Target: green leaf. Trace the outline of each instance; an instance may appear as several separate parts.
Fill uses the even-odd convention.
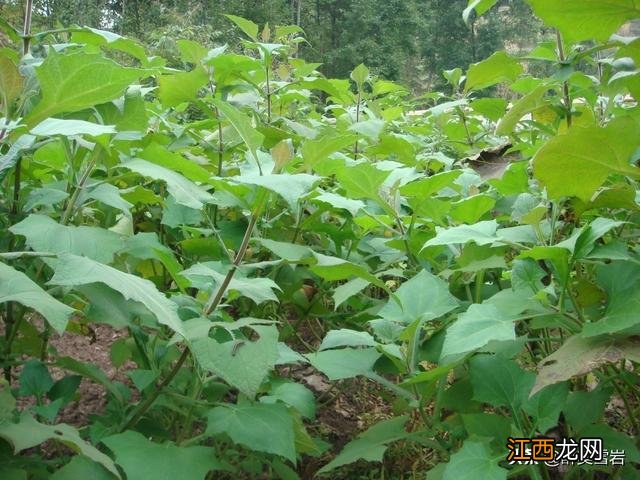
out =
[[[122,95],[127,87],[133,82],[137,81],[143,74],[142,70],[122,67],[115,62],[100,55],[87,53],[81,51],[71,54],[57,54],[54,49],[50,49],[46,58],[42,64],[35,70],[40,84],[42,99],[25,119],[26,124],[32,127],[43,120],[59,113],[79,111],[95,105],[107,102]]]
[[[257,240],[265,247],[277,256],[290,262],[298,262],[306,258],[313,258],[313,253],[310,248],[302,245],[294,244],[262,238]]]
[[[144,150],[136,155],[139,158],[179,173],[193,182],[197,182],[205,184],[209,182],[211,178],[211,173],[202,166],[167,148],[162,146],[154,142],[147,146]]]
[[[553,199],[574,196],[584,201],[589,201],[598,188],[602,185],[610,174],[615,173],[626,175],[640,179],[640,169],[630,164],[631,156],[637,148],[637,139],[640,134],[640,130],[635,121],[628,117],[623,117],[613,121],[604,128],[595,127],[570,129],[567,134],[552,138],[536,154],[533,161],[534,176],[547,188],[548,196]]]
[[[158,96],[163,105],[167,107],[174,107],[180,105],[181,103],[193,101],[197,98],[199,90],[208,82],[209,76],[204,68],[198,67],[191,71],[175,73],[170,75],[163,75],[158,78]]]
[[[354,218],[361,209],[365,207],[365,203],[359,200],[348,199],[340,195],[330,192],[324,192],[319,195],[312,198],[312,200],[322,202],[330,205],[334,208],[348,211]]]
[[[24,81],[16,64],[10,59],[4,56],[0,56],[0,100],[0,104],[4,105],[7,108],[12,105],[13,101],[21,94],[24,85]]]
[[[40,398],[44,396],[50,390],[53,385],[53,381],[47,367],[40,361],[36,359],[32,359],[26,362],[20,375],[20,381],[19,396],[33,396]]]
[[[405,425],[408,419],[406,416],[399,416],[377,423],[361,434],[354,440],[348,443],[342,450],[333,460],[317,472],[320,474],[325,473],[338,467],[349,464],[361,459],[369,461],[381,462],[389,444],[402,439],[410,435],[405,429]]]
[[[369,70],[364,64],[360,64],[351,72],[350,77],[356,84],[359,90],[361,90],[364,84],[369,78]]]
[[[493,406],[510,406],[513,412],[523,405],[527,399],[535,381],[535,375],[520,368],[516,362],[494,355],[477,355],[470,361],[471,369],[471,382],[473,386],[473,399],[479,401],[487,403]]]
[[[436,236],[425,243],[425,247],[438,245],[465,244],[470,241],[475,242],[478,246],[494,243],[497,239],[496,232],[499,224],[494,220],[483,221],[470,225],[463,225],[447,228],[436,227]]]
[[[18,423],[8,423],[0,424],[0,436],[8,441],[13,445],[15,453],[19,453],[23,450],[36,446],[50,439],[60,442],[94,461],[99,463],[118,478],[121,478],[119,473],[115,466],[113,461],[106,455],[82,439],[76,429],[66,424],[46,425],[38,422],[27,414],[23,414]]]
[[[528,0],[537,16],[541,18],[546,24],[558,28],[568,42],[574,42],[592,39],[604,42],[626,22],[640,17],[640,7],[635,0],[565,0],[561,1],[551,0]]]
[[[375,363],[382,354],[374,348],[355,349],[353,348],[345,348],[343,349],[330,350],[307,354],[306,357],[315,368],[326,375],[331,380],[338,380],[355,377],[361,375],[367,376],[368,374],[373,372],[373,367]]]
[[[99,464],[91,461],[85,457],[80,455],[76,455],[71,460],[71,461],[58,470],[51,476],[51,480],[76,480],[80,479],[105,480],[111,480],[115,477]]]
[[[207,415],[207,422],[206,435],[227,434],[234,442],[245,446],[254,451],[279,455],[295,463],[296,459],[293,420],[287,409],[283,404],[275,403],[276,404],[234,405],[229,405],[213,408]]]
[[[450,460],[446,465],[442,479],[445,480],[475,480],[479,479],[488,480],[506,480],[508,471],[502,468],[498,464],[502,457],[494,456],[486,443],[470,440],[466,440],[460,450],[451,456]]]
[[[62,357],[57,359],[55,365],[60,368],[74,372],[87,378],[105,387],[106,390],[113,395],[115,399],[122,403],[125,401],[121,391],[115,383],[111,381],[103,371],[98,367],[89,363],[83,363],[70,357]]]
[[[129,38],[124,37],[109,31],[102,30],[85,26],[83,29],[74,31],[71,38],[71,42],[86,43],[92,45],[102,46],[107,48],[124,52],[141,61],[143,65],[147,63],[147,58],[144,47],[139,43]]]
[[[57,254],[69,253],[87,257],[102,263],[111,263],[116,252],[122,249],[124,242],[118,234],[102,228],[85,226],[67,226],[59,224],[49,217],[42,215],[32,214],[19,223],[9,228],[11,232],[25,237],[27,245],[36,251],[50,252]]]
[[[496,128],[496,135],[507,135],[511,133],[519,122],[525,115],[534,111],[547,103],[544,97],[549,89],[549,86],[544,84],[539,86],[514,103],[510,110],[507,113],[499,122]]]
[[[538,431],[544,433],[553,427],[557,425],[560,413],[564,409],[569,391],[569,385],[565,382],[548,386],[535,394],[523,405],[523,409],[535,419],[535,424]]]
[[[88,198],[97,200],[122,212],[126,217],[131,217],[130,209],[134,206],[132,204],[122,198],[120,194],[120,189],[113,185],[106,183],[101,183],[96,187],[87,192],[87,196]]]
[[[378,346],[378,342],[367,332],[347,329],[339,329],[337,330],[332,330],[327,333],[319,348],[320,351],[334,348],[347,346],[352,347],[366,346],[370,347],[374,347]]]
[[[267,301],[279,301],[274,292],[281,289],[274,281],[269,278],[254,278],[242,277],[236,273],[229,283],[225,296],[228,296],[228,291],[236,291],[245,296],[253,300],[257,305]],[[185,277],[192,279],[195,277],[204,277],[213,278],[216,288],[222,284],[226,276],[226,273],[221,273],[213,269],[210,265],[204,264],[196,264],[180,273]],[[205,286],[196,278],[192,285],[198,287]],[[206,287],[212,287],[211,282],[207,278]]]
[[[352,147],[356,139],[356,135],[337,135],[331,133],[309,140],[302,144],[301,151],[304,161],[305,167],[312,168],[319,162],[326,159],[332,154],[346,147]]]
[[[214,451],[208,447],[201,446],[179,447],[171,442],[160,444],[151,441],[141,434],[133,431],[126,432],[105,438],[101,441],[114,453],[117,463],[124,471],[129,479],[153,478],[157,480],[183,479],[188,480],[203,480],[209,471],[221,468],[220,462],[215,458]]]
[[[353,296],[359,293],[368,286],[370,282],[364,279],[359,278],[355,278],[335,288],[332,296],[334,301],[334,309],[337,310],[340,305]]]
[[[358,199],[371,199],[376,200],[380,198],[379,190],[382,184],[391,172],[381,170],[369,163],[361,163],[354,166],[340,168],[336,173],[339,182],[349,198]]]
[[[39,286],[23,273],[16,270],[0,262],[0,303],[14,301],[38,311],[57,332],[61,334],[65,331],[69,318],[75,310],[52,297]]]
[[[284,382],[272,387],[268,395],[260,397],[260,402],[265,403],[274,403],[279,400],[295,408],[304,417],[310,419],[314,419],[316,410],[315,399],[313,392],[300,383]]]
[[[460,222],[468,224],[472,224],[478,221],[481,217],[492,209],[496,205],[496,200],[488,195],[481,194],[479,195],[475,195],[459,201],[452,203],[452,209],[450,214],[453,219]]]
[[[463,14],[464,23],[468,23],[471,12],[475,10],[477,16],[481,16],[493,7],[497,2],[497,0],[469,0],[468,6],[464,9]]]
[[[624,339],[618,339],[607,336],[592,338],[584,338],[576,334],[570,338],[557,350],[546,358],[539,364],[537,377],[531,393],[534,394],[545,387],[549,385],[567,380],[576,376],[583,375],[607,363],[615,363],[623,359],[640,362],[640,341],[634,338]]]
[[[283,173],[279,174],[251,175],[243,175],[231,178],[235,181],[246,184],[260,186],[272,191],[281,196],[287,203],[290,209],[294,212],[298,212],[300,200],[310,192],[314,184],[321,179],[317,176],[305,174],[288,174]]]
[[[251,21],[235,15],[225,14],[225,16],[235,24],[248,36],[253,40],[257,41],[259,26]]]
[[[205,190],[174,171],[147,161],[138,159],[134,159],[123,163],[122,166],[141,175],[155,179],[164,181],[167,185],[167,190],[179,204],[198,210],[202,208],[204,203],[213,203],[213,196]]]
[[[256,163],[260,163],[256,153],[258,148],[263,144],[264,137],[252,124],[251,119],[231,105],[215,98],[214,104],[218,109],[231,124],[240,136],[249,149],[252,156]]]
[[[250,327],[259,334],[260,338],[254,341],[244,340],[236,340],[220,343],[210,337],[194,339],[191,349],[201,367],[214,373],[249,397],[254,398],[278,359],[278,331],[276,327],[255,325]]]
[[[378,313],[380,317],[407,325],[411,324],[417,320],[426,321],[440,317],[454,309],[458,306],[458,302],[449,291],[449,287],[447,283],[425,270],[422,270],[410,280],[404,283],[395,293],[400,305],[393,299],[389,299],[386,304]]]
[[[447,329],[445,340],[442,349],[441,358],[466,353],[486,345],[492,341],[506,341],[515,339],[514,321],[528,306],[527,300],[530,292],[523,291],[515,292],[509,289],[500,292],[481,304],[472,304],[467,311],[459,315],[457,320]],[[508,308],[507,303],[516,304],[515,308]]]
[[[101,135],[117,133],[114,125],[103,125],[81,120],[70,119],[65,120],[54,118],[47,118],[31,129],[30,134],[37,136],[41,136],[45,137],[58,135],[65,136],[87,135],[95,137]]]
[[[511,57],[505,52],[501,51],[495,53],[488,58],[480,62],[473,64],[469,68],[465,85],[465,91],[470,91],[483,89],[499,83],[509,83],[515,81],[518,76],[523,73],[523,68],[517,59]]]
[[[94,261],[88,258],[69,254],[64,254],[59,257],[60,261],[56,267],[54,277],[48,282],[54,285],[75,286],[96,283],[103,283],[122,294],[124,298],[138,301],[146,306],[156,317],[158,322],[169,327],[176,332],[183,335],[182,322],[177,314],[177,305],[159,292],[151,281],[118,270]]]
[[[317,263],[311,266],[310,270],[314,273],[329,281],[345,280],[355,276],[363,279],[380,287],[384,287],[384,283],[379,279],[370,273],[364,266],[358,265],[340,258],[314,253]]]

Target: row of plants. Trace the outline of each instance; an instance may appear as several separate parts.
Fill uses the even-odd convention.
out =
[[[0,298],[4,328],[0,357],[5,376],[0,385],[0,477],[9,479],[72,478],[298,478],[311,458],[322,466],[316,474],[338,479],[377,474],[385,451],[397,441],[431,455],[428,479],[581,478],[636,478],[638,461],[640,264],[637,239],[640,124],[638,112],[640,40],[614,35],[621,25],[640,16],[640,8],[625,0],[529,0],[536,14],[558,34],[521,58],[500,51],[466,69],[443,72],[451,90],[412,99],[406,89],[358,66],[348,79],[328,79],[294,53],[304,38],[300,27],[266,27],[229,15],[247,39],[239,46],[208,49],[192,41],[178,41],[183,69],[171,68],[132,39],[84,26],[31,34],[27,17],[22,31],[0,20],[0,28],[16,45],[0,50],[0,223]],[[289,373],[307,364],[347,389],[358,376],[379,385],[388,413],[336,452],[318,428],[316,395]],[[625,466],[507,464],[507,437],[601,437],[607,449],[625,451]],[[128,384],[111,379],[97,365],[58,355],[49,342],[51,335],[89,335],[93,324],[106,324],[124,333],[111,347],[111,363],[127,367]],[[60,410],[74,401],[81,378],[101,385],[108,394],[108,406],[81,429],[57,421]],[[39,447],[54,441],[68,446],[72,454],[49,455]],[[497,1],[473,0],[466,12],[486,13]],[[514,102],[492,96],[498,84],[512,91]],[[526,73],[532,67],[553,73],[541,79]],[[54,381],[52,368],[66,373]],[[392,471],[393,479],[412,473]]]

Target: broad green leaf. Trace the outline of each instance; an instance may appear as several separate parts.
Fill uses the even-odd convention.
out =
[[[186,62],[197,64],[206,57],[208,53],[208,49],[203,46],[197,42],[192,40],[181,39],[176,41],[176,45],[180,51],[182,59]]]
[[[565,382],[548,386],[530,397],[527,402],[523,405],[523,409],[535,419],[535,424],[538,431],[544,433],[553,427],[557,425],[560,413],[564,409],[569,390],[569,385]]]
[[[535,306],[535,302],[529,300],[532,292],[525,290],[504,289],[481,304],[472,304],[467,311],[459,315],[457,320],[448,328],[442,350],[441,358],[451,355],[466,353],[486,345],[492,341],[506,341],[515,339],[514,321],[526,310]]]
[[[10,59],[4,56],[0,55],[0,104],[5,106],[8,109],[13,102],[22,92],[24,81],[15,63]]]
[[[605,41],[613,34],[626,22],[640,17],[640,7],[635,0],[565,0],[561,1],[551,0],[528,0],[537,16],[541,18],[545,23],[559,29],[567,41],[573,42],[594,39],[601,42]]]
[[[469,22],[469,17],[474,9],[477,16],[481,16],[493,7],[497,2],[497,0],[469,0],[468,6],[464,9],[463,14],[463,18],[466,24]]]
[[[511,419],[501,414],[485,413],[470,413],[461,415],[465,428],[470,436],[484,437],[493,439],[493,443],[497,443],[502,447],[511,433]]]
[[[216,107],[232,125],[247,146],[255,161],[259,164],[259,160],[257,156],[257,150],[262,144],[264,140],[264,135],[257,130],[252,124],[251,119],[228,103],[215,99],[214,104]]]
[[[26,134],[20,136],[11,146],[5,154],[0,155],[0,180],[2,180],[14,167],[21,156],[23,151],[30,149],[33,145],[35,143],[36,137],[32,135]]]
[[[472,101],[469,106],[476,112],[495,122],[499,121],[504,116],[508,104],[506,100],[501,98],[479,98],[479,99]]]
[[[326,375],[331,380],[338,380],[355,377],[361,375],[367,376],[368,374],[373,372],[373,367],[375,363],[382,354],[374,348],[365,348],[361,349],[351,348],[343,348],[345,349],[328,350],[315,353],[310,353],[305,356],[315,368]]]
[[[279,400],[295,408],[304,417],[308,419],[315,419],[316,408],[314,393],[300,383],[286,382],[278,384],[271,388],[268,395],[260,397],[260,402],[265,403],[274,403]]]
[[[317,201],[329,204],[336,209],[340,209],[347,210],[354,218],[361,209],[365,207],[365,203],[359,200],[349,199],[335,193],[329,192],[324,192],[319,195],[312,198],[313,201]]]
[[[360,64],[354,68],[350,75],[351,79],[356,83],[357,87],[361,90],[364,84],[369,78],[369,70],[364,64]]]
[[[460,450],[452,455],[444,470],[442,480],[506,480],[508,471],[500,467],[499,462],[504,458],[492,454],[488,444],[476,441],[466,440]]]
[[[213,196],[205,190],[178,173],[169,169],[144,160],[136,159],[123,163],[122,166],[143,176],[164,181],[167,185],[168,192],[172,195],[177,202],[185,206],[198,210],[202,208],[203,204],[213,202]]]
[[[300,149],[304,160],[305,166],[312,169],[319,161],[324,160],[334,153],[346,147],[353,146],[356,139],[354,135],[324,135],[304,142]]]
[[[242,183],[259,186],[263,187],[276,193],[285,200],[292,211],[297,212],[302,198],[310,192],[314,184],[321,179],[317,176],[305,174],[288,174],[282,173],[280,174],[250,175],[243,175],[231,178],[235,181]]]
[[[14,301],[38,311],[57,332],[61,334],[65,331],[69,319],[74,309],[60,302],[51,296],[38,285],[23,273],[16,270],[0,262],[0,303]]]
[[[76,455],[68,463],[58,470],[51,476],[51,480],[75,480],[83,478],[85,479],[100,480],[112,480],[114,477],[98,463],[90,461],[85,457],[80,455]]]
[[[539,86],[515,102],[508,112],[499,122],[496,128],[496,135],[508,135],[513,131],[520,120],[526,115],[546,104],[547,102],[544,98],[550,87],[544,84]]]
[[[459,201],[452,203],[452,209],[450,214],[453,219],[460,222],[468,224],[472,224],[478,221],[484,214],[488,212],[494,207],[496,200],[488,195],[481,194],[479,195],[475,195]]]
[[[536,154],[533,161],[534,175],[547,189],[549,197],[553,199],[574,196],[584,201],[589,201],[598,188],[603,184],[609,175],[614,173],[626,175],[635,178],[640,178],[640,169],[630,164],[631,156],[637,148],[637,139],[640,134],[640,128],[630,117],[623,117],[613,121],[607,127],[573,128],[567,134],[552,138]]]
[[[370,282],[364,279],[359,278],[355,278],[339,286],[334,289],[333,297],[334,303],[334,309],[337,310],[340,305],[353,296],[359,293],[368,286]]]
[[[535,381],[535,375],[522,369],[519,365],[512,360],[506,359],[496,355],[477,355],[470,362],[471,368],[470,372],[473,389],[473,399],[479,401],[487,403],[493,406],[510,406],[512,411],[517,411],[526,401]]]
[[[497,239],[496,232],[499,224],[494,220],[483,221],[470,225],[463,225],[447,228],[436,227],[436,236],[428,241],[424,246],[427,247],[438,245],[465,244],[470,241],[474,242],[478,245],[486,245],[495,242]]]
[[[39,445],[48,440],[54,440],[62,443],[92,460],[99,463],[118,478],[121,478],[119,473],[115,466],[113,461],[106,455],[82,439],[76,429],[64,423],[52,425],[46,425],[38,422],[27,414],[23,414],[18,423],[8,423],[0,424],[0,436],[12,444],[16,454],[24,450]]]
[[[77,291],[87,298],[89,304],[89,308],[86,312],[86,318],[92,322],[109,324],[116,329],[120,329],[132,326],[135,318],[142,319],[143,324],[154,324],[153,316],[145,306],[137,302],[130,300],[125,300],[123,296],[118,292],[104,285],[98,284],[91,284],[77,287]],[[146,320],[149,316],[150,320]]]
[[[138,301],[146,306],[156,317],[158,322],[169,327],[176,332],[183,335],[182,322],[177,314],[177,305],[157,290],[154,284],[150,281],[94,261],[88,258],[69,254],[62,254],[55,270],[55,274],[49,282],[54,285],[75,286],[96,283],[103,283],[122,294],[124,298]]]
[[[40,361],[36,359],[31,359],[25,363],[22,371],[20,375],[20,387],[18,391],[20,396],[34,396],[38,398],[42,397],[50,390],[53,385],[53,380],[46,366]]]
[[[66,120],[54,118],[47,118],[31,129],[30,134],[37,136],[41,136],[45,137],[58,135],[65,136],[87,135],[95,137],[100,135],[111,134],[115,134],[117,129],[112,125],[103,125],[81,120],[70,119]]]
[[[353,124],[349,127],[349,131],[353,132],[358,133],[367,137],[372,140],[377,140],[379,137],[385,126],[385,122],[380,119],[371,119],[358,122]]]
[[[256,341],[242,340],[234,340],[223,343],[219,343],[211,338],[201,338],[193,340],[191,349],[201,367],[214,373],[249,397],[254,398],[278,359],[278,332],[276,327],[255,325],[251,327],[261,336]]]
[[[158,78],[158,96],[163,105],[167,107],[174,107],[186,102],[192,101],[197,98],[199,90],[208,83],[209,77],[204,68],[198,67],[191,71],[187,72],[181,72],[168,75],[163,75]]]
[[[161,223],[172,228],[176,228],[187,225],[198,226],[204,221],[204,217],[202,211],[191,208],[178,203],[170,195],[166,198],[162,216]]]
[[[88,198],[97,200],[102,203],[117,209],[123,213],[126,217],[131,217],[131,213],[130,211],[133,205],[121,197],[121,191],[115,186],[107,183],[103,183],[87,192],[87,196]]]
[[[523,72],[523,68],[520,64],[517,59],[511,57],[505,52],[501,51],[495,53],[488,58],[480,62],[473,64],[469,68],[465,85],[465,91],[479,90],[500,83],[505,83],[512,82]]]
[[[623,339],[607,336],[591,338],[585,338],[575,335],[570,338],[555,352],[547,357],[539,364],[537,377],[531,394],[534,394],[548,385],[561,382],[577,376],[585,374],[607,363],[615,363],[623,359],[640,361],[640,343],[636,338]]]
[[[380,198],[379,190],[382,184],[391,172],[381,170],[369,163],[363,163],[349,167],[342,167],[336,173],[339,183],[346,192],[347,196],[354,199],[371,199],[376,200]]]
[[[40,85],[42,96],[40,101],[25,119],[26,124],[32,127],[43,120],[59,113],[79,111],[111,100],[121,96],[129,85],[139,79],[144,74],[143,70],[122,67],[115,62],[98,54],[86,53],[82,51],[71,54],[64,54],[56,53],[54,49],[50,49],[46,58],[42,64],[35,69]]]
[[[351,330],[349,329],[330,330],[324,338],[319,348],[320,351],[339,347],[357,347],[362,346],[375,347],[379,344],[368,332]]]
[[[102,263],[111,263],[114,256],[124,245],[122,238],[115,233],[98,227],[80,226],[67,226],[59,224],[49,217],[43,215],[33,214],[9,228],[11,232],[25,237],[27,245],[36,251],[50,252],[57,254],[69,253],[84,256]]]
[[[338,467],[352,463],[361,459],[369,461],[381,462],[389,444],[407,437],[410,435],[405,429],[405,425],[408,419],[406,416],[399,416],[377,423],[361,434],[354,440],[348,443],[335,458],[321,469],[319,470],[319,474],[325,473]]]
[[[306,258],[306,259],[313,258],[313,253],[310,248],[302,245],[281,242],[269,239],[262,238],[257,240],[265,247],[277,256],[290,262],[298,262]]]
[[[141,61],[143,65],[147,63],[147,58],[144,47],[140,43],[112,32],[84,26],[83,29],[74,31],[71,38],[71,42],[86,43],[92,45],[102,46],[107,48],[124,52]]]
[[[253,278],[243,277],[236,273],[229,283],[225,297],[228,296],[228,291],[237,291],[242,295],[249,298],[258,304],[268,301],[279,301],[274,292],[281,289],[274,281],[269,278]],[[209,277],[205,283],[196,281],[191,284],[197,288],[208,287],[212,287],[210,279],[213,278],[216,287],[220,286],[226,277],[226,273],[222,273],[217,271],[206,264],[196,264],[191,267],[180,274],[189,279],[197,276],[202,277]]]
[[[253,22],[244,18],[235,15],[225,14],[225,16],[240,28],[245,34],[249,36],[252,40],[257,41],[259,26]]]
[[[318,263],[308,268],[314,273],[329,281],[345,280],[355,276],[363,279],[378,286],[383,287],[384,283],[379,279],[373,275],[363,266],[335,257],[325,255],[313,252]]]
[[[178,478],[188,480],[203,480],[209,471],[221,469],[221,465],[211,447],[198,446],[180,447],[171,442],[161,444],[153,442],[140,433],[128,430],[122,433],[105,438],[101,441],[114,453],[117,463],[124,471],[129,479],[153,478],[159,480],[173,480]]]
[[[141,152],[136,155],[139,158],[179,173],[191,181],[205,184],[210,181],[212,174],[202,166],[186,158],[178,153],[172,151],[154,142],[150,144]]]
[[[597,388],[591,391],[573,391],[569,393],[563,411],[567,424],[577,431],[580,431],[589,424],[597,422],[602,416],[606,406],[609,402],[614,388],[609,385],[606,386],[601,383]]]
[[[227,434],[234,442],[245,446],[254,451],[279,455],[295,463],[296,459],[294,430],[293,419],[286,406],[278,403],[274,404],[257,404],[251,405],[227,405],[213,408],[207,415],[207,422],[206,435]]]
[[[400,188],[401,193],[408,198],[415,198],[422,201],[427,199],[444,188],[452,186],[455,180],[462,174],[462,170],[453,170],[441,173],[408,183]]]
[[[458,302],[449,291],[449,287],[447,283],[424,269],[410,280],[402,284],[394,294],[400,302],[400,306],[394,299],[389,299],[386,304],[377,314],[382,318],[408,325],[418,320],[423,321],[433,320],[453,310],[458,306]]]
[[[578,433],[581,438],[601,438],[603,441],[603,445],[607,445],[607,448],[610,452],[614,450],[623,451],[625,455],[625,464],[630,464],[637,465],[640,461],[640,451],[637,446],[637,437],[632,437],[623,432],[614,430],[612,427],[604,423],[593,425],[589,425]]]

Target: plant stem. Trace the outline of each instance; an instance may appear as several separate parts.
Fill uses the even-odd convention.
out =
[[[67,225],[71,218],[72,213],[79,196],[84,187],[85,184],[103,152],[101,148],[96,143],[91,158],[76,187],[69,201],[61,219],[61,225]]]
[[[268,198],[268,191],[261,188],[256,207],[255,207],[241,244],[233,263],[222,283],[211,295],[203,311],[205,317],[209,315],[219,304],[238,267],[243,259],[255,226],[260,215],[261,215]],[[139,406],[130,418],[119,431],[123,431],[135,426],[142,417],[153,404],[165,387],[169,385],[173,379],[177,374],[190,354],[190,348],[187,346],[166,377],[154,389],[145,400]]]
[[[361,91],[362,90],[358,89],[357,101],[356,110],[356,124],[359,123],[360,118],[361,96]],[[356,139],[354,147],[354,160],[357,160],[359,151],[359,150],[358,136],[356,132]]]
[[[572,125],[572,102],[570,97],[569,86],[568,82],[564,80],[563,85],[563,92],[564,102],[566,110],[566,120],[567,126],[569,129]],[[556,30],[556,38],[558,54],[558,58],[562,64],[566,61],[562,37],[560,32]]]

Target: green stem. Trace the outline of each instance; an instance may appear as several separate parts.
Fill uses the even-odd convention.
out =
[[[203,314],[206,318],[219,304],[238,267],[243,259],[255,226],[260,215],[261,215],[268,198],[268,190],[261,189],[256,207],[255,207],[241,244],[233,263],[221,285],[212,293],[203,311]],[[190,350],[187,345],[171,370],[161,383],[156,386],[145,400],[138,407],[129,419],[119,431],[124,431],[136,425],[162,392],[166,386],[168,386],[179,371],[190,354]]]

